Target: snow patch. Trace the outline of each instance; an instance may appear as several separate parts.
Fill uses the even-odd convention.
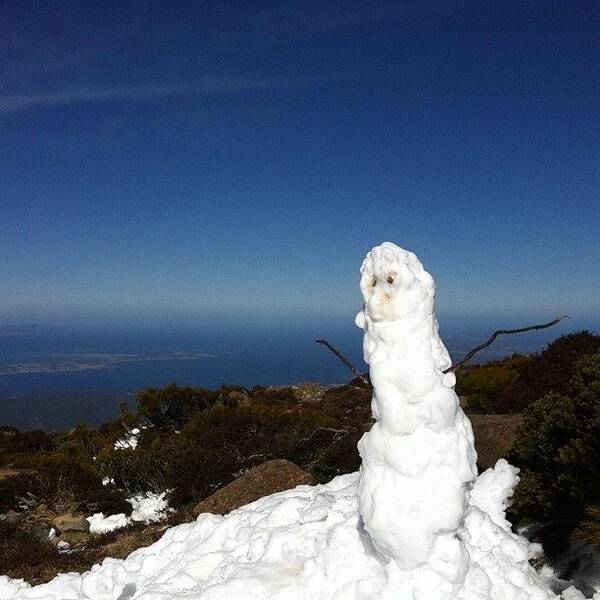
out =
[[[169,512],[174,512],[174,509],[169,508],[167,497],[170,489],[161,493],[147,492],[143,495],[135,496],[127,500],[132,506],[131,521],[138,522],[152,523],[157,522],[167,517]]]
[[[339,476],[326,485],[304,486],[262,498],[225,516],[203,514],[194,522],[170,528],[154,545],[137,550],[124,560],[107,559],[84,575],[64,574],[41,586],[31,587],[21,582],[0,576],[0,598],[8,600],[116,600],[125,597],[135,600],[163,600],[252,598],[263,600],[398,600],[397,588],[414,577],[414,573],[397,570],[394,562],[384,559],[377,553],[361,523],[358,507],[359,473]],[[498,526],[490,516],[477,507],[471,507],[470,516],[460,534],[472,557],[461,591],[448,600],[545,600],[556,597],[547,592],[526,559],[527,542]]]
[[[129,518],[123,513],[116,514],[105,517],[103,513],[99,512],[87,517],[90,527],[89,531],[93,534],[103,534],[125,527],[129,524]]]
[[[105,517],[102,512],[94,514],[87,518],[90,525],[90,532],[94,534],[101,534],[125,527],[135,522],[143,522],[147,524],[158,522],[167,517],[170,512],[175,512],[168,505],[167,497],[169,490],[159,493],[150,492],[127,499],[132,506],[132,514],[128,517],[123,513],[116,514]]]
[[[140,434],[140,428],[133,428],[124,436],[116,441],[114,445],[114,450],[121,449],[135,449],[138,444],[138,438]]]

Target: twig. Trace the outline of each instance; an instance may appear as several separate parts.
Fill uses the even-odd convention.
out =
[[[467,362],[477,353],[492,344],[495,340],[497,336],[504,334],[514,334],[534,330],[539,330],[551,327],[563,320],[569,318],[568,315],[560,315],[552,321],[544,324],[534,325],[516,329],[501,329],[494,331],[488,340],[482,344],[470,350],[461,361],[453,364],[442,372],[446,373],[464,365]]]
[[[305,438],[300,439],[296,444],[296,446],[300,446],[306,444],[311,441],[314,436],[318,433],[322,432],[329,433],[334,433],[333,439],[337,438],[341,434],[345,434],[349,433],[347,429],[339,429],[328,427],[319,427],[312,431],[310,435]]]
[[[362,383],[368,384],[368,378],[358,371],[355,366],[334,347],[325,339],[317,339],[315,343],[321,344],[325,346],[333,353],[354,373],[356,377],[360,378],[364,382]]]

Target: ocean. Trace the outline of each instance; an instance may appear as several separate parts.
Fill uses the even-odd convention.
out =
[[[81,421],[94,425],[116,417],[121,402],[135,406],[135,393],[144,388],[162,386],[171,383],[212,388],[225,384],[241,385],[246,387],[316,381],[326,384],[346,382],[353,377],[350,371],[324,347],[315,343],[316,338],[326,338],[362,371],[368,369],[362,360],[361,344],[362,332],[344,320],[320,320],[313,323],[287,323],[255,322],[239,325],[223,322],[191,327],[156,325],[137,328],[95,327],[33,327],[0,329],[0,425],[10,425],[25,429],[54,429],[70,427]],[[544,331],[501,337],[477,358],[480,363],[516,352],[530,353],[540,350],[549,341],[569,330],[582,328],[572,324],[562,324]],[[453,358],[458,359],[472,347],[484,341],[499,323],[480,319],[476,322],[449,320],[447,325],[441,320],[441,334]],[[532,322],[525,320],[510,320],[517,326]]]

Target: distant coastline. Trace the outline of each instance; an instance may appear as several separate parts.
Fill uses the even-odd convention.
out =
[[[216,358],[215,354],[195,352],[174,352],[149,355],[123,354],[84,354],[64,355],[64,360],[48,361],[31,361],[12,364],[0,364],[0,376],[5,375],[45,373],[55,373],[105,369],[126,363],[181,360],[200,360]]]

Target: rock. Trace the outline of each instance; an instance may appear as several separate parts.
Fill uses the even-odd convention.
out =
[[[504,414],[492,415],[472,414],[470,416],[475,438],[475,445],[478,455],[478,465],[482,471],[493,466],[499,458],[506,458],[508,453],[517,437],[517,431],[523,420],[523,414]]]
[[[302,484],[313,485],[314,481],[311,475],[294,464],[286,460],[279,459],[266,462],[250,470],[196,505],[192,511],[194,515],[207,512],[218,514],[224,514],[267,495],[277,492],[287,490]]]
[[[325,393],[325,389],[321,384],[314,382],[302,382],[292,387],[295,399],[301,403],[319,403],[323,398]]]
[[[46,525],[34,525],[29,531],[31,535],[40,541],[44,542],[48,542],[50,538],[50,532],[51,528]]]
[[[60,542],[66,542],[70,545],[76,545],[85,542],[90,538],[90,534],[86,532],[82,531],[74,530],[69,530],[61,533],[60,538]]]
[[[54,520],[54,526],[61,532],[74,531],[85,532],[89,532],[89,523],[86,518],[80,515],[65,514],[58,517]]]

